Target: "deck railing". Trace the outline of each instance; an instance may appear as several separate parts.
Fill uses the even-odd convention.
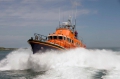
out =
[[[40,34],[34,33],[34,37],[33,38],[32,36],[30,40],[34,40],[43,41],[47,41],[47,36],[42,35]]]

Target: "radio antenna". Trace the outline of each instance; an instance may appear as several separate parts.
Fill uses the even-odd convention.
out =
[[[60,26],[60,7],[59,9],[59,28]]]
[[[76,29],[76,21],[77,9],[77,4],[76,6],[75,17],[75,31]]]

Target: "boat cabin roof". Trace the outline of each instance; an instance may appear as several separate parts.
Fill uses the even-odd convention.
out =
[[[69,29],[65,28],[59,28],[55,30],[57,31],[56,32],[52,34],[47,35],[50,36],[62,36],[66,37],[73,38],[75,37],[74,32]]]

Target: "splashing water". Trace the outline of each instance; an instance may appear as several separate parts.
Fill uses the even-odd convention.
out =
[[[45,71],[45,74],[39,75],[33,79],[36,79],[73,79],[119,79],[120,71],[120,56],[119,54],[120,52],[117,52],[109,50],[90,49],[89,49],[77,48],[78,49],[74,49],[65,51],[51,51],[43,53],[32,54],[32,51],[29,49],[19,49],[8,54],[4,59],[0,61],[0,69],[1,71],[10,70],[23,70],[30,69],[34,71],[34,72],[38,72]],[[101,78],[96,78],[97,74],[101,74],[103,75],[99,77]]]

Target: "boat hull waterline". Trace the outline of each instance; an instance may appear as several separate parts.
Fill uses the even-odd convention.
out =
[[[49,50],[62,50],[66,49],[62,47],[51,43],[43,42],[38,41],[34,40],[30,41],[30,39],[28,42],[31,46],[33,53],[34,54],[38,52],[42,52],[42,53]]]

